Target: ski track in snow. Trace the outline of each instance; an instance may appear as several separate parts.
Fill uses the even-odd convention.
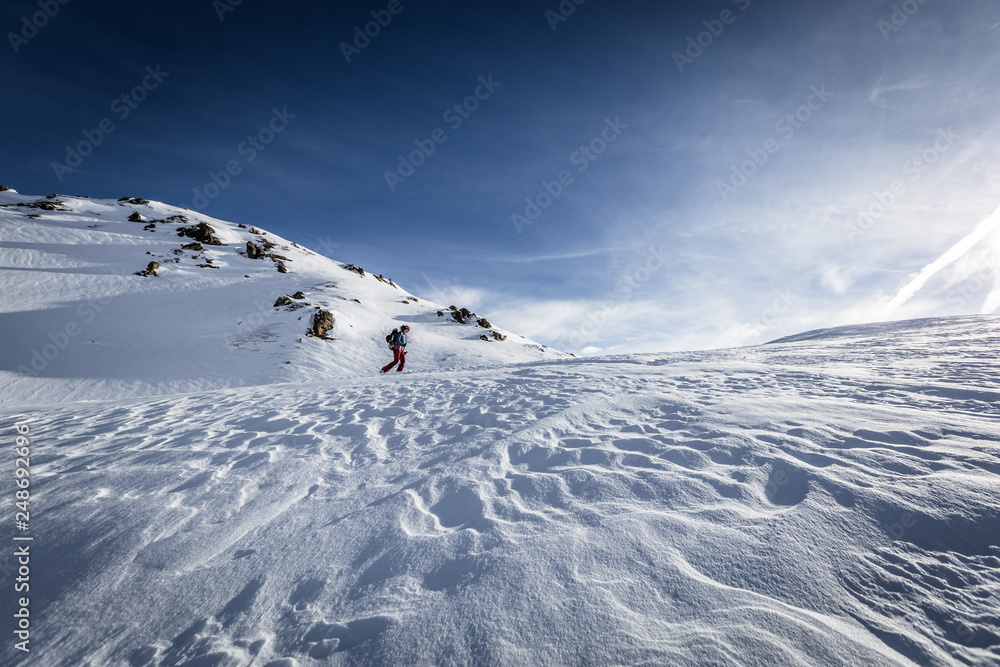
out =
[[[739,350],[526,364],[471,372],[420,373],[48,407],[0,413],[6,434],[17,419],[30,418],[33,447],[35,557],[32,562],[35,639],[30,665],[232,665],[549,664],[798,665],[1000,664],[1000,445],[1000,382],[996,360],[1000,319],[973,318],[948,327],[904,330],[874,338],[835,337]]]

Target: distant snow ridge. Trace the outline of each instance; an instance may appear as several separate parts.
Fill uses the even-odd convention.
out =
[[[389,360],[384,336],[404,323],[412,327],[407,364],[409,372],[564,358],[568,356],[493,325],[466,310],[429,303],[405,291],[388,278],[337,262],[264,230],[214,219],[193,211],[129,196],[116,201],[67,196],[31,197],[7,189],[0,192],[0,267],[5,287],[0,303],[4,343],[0,352],[0,405],[160,394],[224,387],[370,375]]]

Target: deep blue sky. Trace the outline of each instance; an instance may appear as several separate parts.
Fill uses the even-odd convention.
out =
[[[998,234],[992,233],[925,281],[906,302],[890,298],[970,232],[1000,204],[997,82],[1000,78],[1000,6],[991,0],[884,2],[655,2],[586,0],[553,29],[550,18],[560,2],[437,2],[400,0],[401,11],[348,63],[341,48],[389,2],[267,3],[245,0],[219,17],[224,0],[162,3],[69,1],[33,35],[22,20],[40,11],[39,1],[14,0],[1,8],[3,92],[0,182],[29,194],[68,193],[101,197],[140,196],[203,210],[214,217],[256,224],[329,255],[391,276],[415,294],[473,308],[500,324],[566,350],[591,353],[704,347],[758,342],[803,329],[873,319],[998,310]],[[384,175],[440,127],[447,139],[404,181],[390,189]],[[106,118],[115,126],[76,170],[58,175],[53,167]],[[564,170],[573,178],[531,224],[518,228],[511,219]],[[240,144],[270,124],[275,108],[295,116],[250,163]],[[123,120],[113,102],[147,80],[147,66],[168,73]],[[475,93],[482,77],[500,83],[456,129],[444,112]],[[241,170],[206,206],[194,196],[232,160]],[[690,37],[706,46],[679,70],[675,53],[687,51]],[[576,152],[584,145],[603,148],[601,133],[613,139],[593,162]],[[859,207],[877,213],[861,228]]]

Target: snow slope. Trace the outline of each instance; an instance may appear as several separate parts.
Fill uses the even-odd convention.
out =
[[[12,442],[14,421],[29,420],[33,458],[32,654],[26,657],[5,644],[0,661],[37,665],[517,665],[905,665],[1000,664],[1000,367],[1000,317],[967,317],[830,331],[760,347],[693,353],[550,361],[495,366],[472,375],[458,370],[224,389],[207,392],[38,407],[0,408],[0,437]],[[0,615],[10,620],[12,595],[0,596]]]
[[[35,197],[0,191],[0,332],[0,405],[117,398],[236,386],[369,375],[392,359],[383,337],[402,323],[412,326],[407,364],[410,369],[474,367],[567,356],[498,327],[481,328],[474,317],[465,325],[455,322],[445,305],[426,302],[366,271],[364,275],[275,235],[158,202],[139,203],[65,196]],[[200,251],[180,249],[195,240],[178,236],[178,230],[207,222],[224,245],[206,245]],[[305,336],[317,307],[332,311],[335,322],[327,340]],[[249,259],[246,242],[274,244],[267,259]],[[302,291],[306,296],[291,307],[272,307],[279,297]],[[137,276],[152,260],[161,264],[156,276]],[[128,222],[131,214],[140,213],[147,221]],[[278,259],[289,272],[278,273]]]

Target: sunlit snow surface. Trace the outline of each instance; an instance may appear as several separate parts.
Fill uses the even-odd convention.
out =
[[[999,318],[971,317],[819,332],[795,342],[716,352],[542,362],[472,372],[450,371],[222,390],[193,394],[3,412],[8,437],[17,418],[31,420],[37,510],[33,568],[34,663],[47,665],[592,664],[997,664],[1000,660],[1000,437]]]
[[[3,664],[78,666],[537,665],[793,665],[1000,664],[1000,317],[967,317],[883,324],[810,332],[761,347],[694,353],[570,360],[509,332],[507,342],[481,342],[483,329],[437,317],[436,306],[270,235],[290,260],[290,274],[238,253],[252,230],[211,220],[225,246],[207,248],[198,259],[172,253],[182,242],[171,223],[127,223],[133,209],[158,218],[186,212],[161,204],[128,207],[112,201],[63,198],[67,212],[15,206],[39,199],[0,192],[0,274],[6,283],[0,310],[0,444],[7,452],[0,498],[13,530],[15,422],[28,420],[31,444],[31,654],[13,649],[13,543],[0,563]],[[408,372],[381,377],[374,370],[388,359],[382,336],[395,321],[415,326]],[[17,371],[70,322],[81,329],[36,376]],[[334,341],[306,337],[304,318],[317,304],[335,311]],[[297,311],[270,307],[277,295],[305,290],[310,306]],[[158,277],[135,277],[152,255],[165,260]],[[106,300],[99,317],[84,322],[88,299]]]

